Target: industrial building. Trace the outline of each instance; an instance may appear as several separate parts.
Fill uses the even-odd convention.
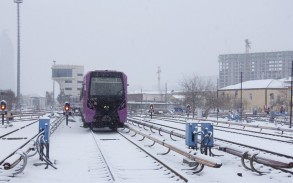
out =
[[[227,86],[236,84],[241,82],[241,71],[242,73],[242,82],[252,80],[277,79],[285,78],[291,75],[291,71],[293,58],[293,51],[280,51],[278,52],[264,52],[254,53],[232,54],[227,54],[219,55],[218,59],[219,65],[219,87],[222,88]]]
[[[52,79],[58,83],[60,88],[60,94],[64,95],[65,96],[79,97],[81,91],[83,80],[84,66],[76,65],[60,65],[54,64],[52,67]]]

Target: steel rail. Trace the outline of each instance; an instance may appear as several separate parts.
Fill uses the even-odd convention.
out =
[[[274,161],[273,159],[269,159],[260,155],[259,155],[255,157],[255,162],[263,164],[277,169],[284,168],[293,168],[293,160],[290,162]],[[262,151],[262,150],[268,153],[270,153],[276,155],[285,157],[291,159],[293,158],[292,156],[288,156],[283,154],[277,153],[271,151],[265,150],[258,148],[242,144],[229,141],[225,141],[227,142],[254,149]],[[159,130],[169,134],[172,132],[160,127],[158,127],[145,123],[141,122],[137,120],[131,119],[128,118],[128,121],[150,127],[153,129]],[[233,154],[240,157],[245,153],[236,149],[223,147],[220,145],[215,143],[215,146],[218,146],[220,151],[221,150],[229,149],[229,152],[227,153]],[[185,139],[185,135],[173,132],[173,135],[183,139]],[[179,131],[186,131],[184,130],[172,127],[167,127],[173,129],[175,129]],[[152,122],[148,122],[150,123],[163,126],[168,126],[164,125],[158,124]],[[251,156],[252,158],[252,155],[248,153],[247,159],[248,158],[249,160]],[[218,140],[220,140],[222,139],[216,138],[214,139]],[[234,151],[235,153],[235,154],[233,153]],[[241,156],[238,155],[241,154]]]
[[[0,136],[0,138],[2,138],[15,132],[27,127],[39,121],[35,121],[31,123],[30,123],[19,128],[9,132],[5,134]]]
[[[231,126],[229,127],[220,126],[216,124],[216,125],[213,123],[215,127],[216,126],[217,128],[228,128],[234,130],[239,130],[252,133],[267,135],[279,137],[291,139],[293,139],[293,136],[288,136],[276,134],[270,133],[261,132],[261,129],[258,133],[258,131],[244,130],[246,129],[232,128]]]
[[[227,132],[240,134],[248,136],[256,137],[264,139],[277,141],[287,143],[292,144],[293,142],[293,137],[292,137],[281,135],[274,134],[261,132],[252,131],[243,129],[240,129],[228,127],[218,126],[218,125],[213,123],[213,125],[217,127],[216,130],[223,131]],[[292,140],[287,141],[278,139],[271,138],[267,137],[263,137],[255,135],[240,133],[239,132],[227,131],[219,129],[220,128],[227,128],[235,130],[244,131],[251,133],[253,133],[267,135],[283,138],[285,138],[292,139]],[[169,122],[177,123],[181,124],[185,124],[187,122],[182,120],[177,121],[168,119]],[[165,120],[167,119],[163,119],[161,120]],[[200,125],[200,120],[199,123]]]
[[[271,138],[267,137],[263,137],[256,135],[242,133],[238,132],[225,130],[221,129],[217,129],[220,127],[217,126],[216,130],[230,133],[234,133],[247,136],[259,138],[263,139],[276,141],[286,143],[293,144],[293,141],[280,140],[280,139]],[[293,140],[293,138],[291,139]]]
[[[1,166],[4,162],[5,165],[5,161],[16,153],[18,150],[23,148],[34,139],[39,135],[43,133],[43,131],[42,131],[38,133],[37,134],[30,138],[23,144],[14,151],[1,161],[0,160],[0,164]],[[52,122],[53,126],[52,124],[53,127],[56,123],[59,123],[58,127],[62,121],[64,118],[65,117],[61,117],[59,118],[58,118],[54,121]],[[10,164],[6,164],[6,167],[11,168],[13,168],[14,166],[21,161],[21,159],[15,161],[19,161],[17,162],[11,163],[13,164],[11,165]],[[51,134],[56,130],[52,131],[49,133]],[[14,165],[13,167],[12,165],[13,165]]]
[[[133,128],[126,124],[124,124],[125,127],[129,129],[142,136],[144,136],[149,139],[169,149],[178,153],[187,158],[200,164],[215,168],[220,168],[222,165],[218,159],[209,157],[205,155],[199,154],[193,155],[183,150],[165,142],[157,139],[153,137],[150,135],[145,134]],[[175,133],[172,134],[175,135]]]
[[[234,144],[246,147],[257,150],[273,154],[278,156],[282,156],[290,159],[293,159],[293,156],[289,156],[284,154],[279,153],[267,150],[256,147],[243,144],[227,140],[219,138],[214,138],[214,139],[226,142],[233,144]],[[167,125],[156,124],[159,125],[174,129],[181,131],[186,131],[184,130],[172,127],[168,127]],[[260,138],[266,139],[268,138],[262,137],[258,137]],[[292,142],[283,141],[291,144]],[[155,124],[157,123],[150,122],[149,123]],[[184,123],[178,122],[181,124],[186,124]],[[269,139],[271,140],[275,140],[275,139]],[[248,135],[246,136],[250,136],[252,135]],[[276,141],[280,141],[278,140],[276,140]],[[233,133],[232,131],[231,133]],[[259,136],[255,136],[257,137]]]
[[[274,130],[284,132],[288,132],[293,133],[293,129],[289,129],[277,127],[271,127],[259,125],[245,124],[238,123],[234,122],[221,121],[213,120],[202,118],[194,118],[194,120],[205,121],[210,121],[212,122],[225,124],[239,126],[247,127],[258,128],[263,129]]]
[[[238,126],[248,127],[257,128],[270,130],[274,130],[284,132],[288,132],[293,133],[293,129],[289,129],[277,127],[271,127],[259,125],[245,124],[241,124],[234,122],[217,121],[215,120],[201,119],[197,119],[197,120],[206,121],[211,121],[216,123],[220,123],[233,125]]]
[[[95,137],[95,136],[92,130],[91,129],[91,133],[94,140],[97,148],[101,156],[101,157],[103,160],[110,175],[112,180],[115,182],[115,179],[113,174],[112,171],[111,171],[107,161],[103,154],[101,149],[100,148],[96,138]]]
[[[141,150],[157,161],[172,172],[186,182],[188,182],[188,179],[184,176],[179,173],[175,170],[162,161],[156,157],[154,156],[150,153],[144,149],[142,148],[138,145],[129,139],[124,135],[120,132],[118,132],[120,135],[133,144]]]

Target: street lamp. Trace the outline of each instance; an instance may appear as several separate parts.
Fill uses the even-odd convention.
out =
[[[55,92],[55,82],[53,78],[52,78],[53,80],[53,109],[55,105],[55,94],[54,96]],[[56,61],[54,59],[53,62],[55,66]],[[52,77],[53,77],[55,77],[53,75],[52,73]],[[52,71],[53,73],[53,69],[52,67]]]
[[[17,5],[17,108],[20,108],[20,25],[19,27],[20,23],[20,19],[19,8],[19,4],[23,2],[23,0],[14,0],[14,3],[18,4]]]

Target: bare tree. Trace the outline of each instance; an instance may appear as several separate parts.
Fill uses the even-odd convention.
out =
[[[51,92],[46,91],[46,106],[52,106],[53,104],[53,93]]]
[[[285,106],[286,107],[290,105],[290,101],[287,99],[291,97],[289,96],[288,95],[288,91],[282,90],[280,90],[279,93],[278,98],[277,96],[276,104],[281,106]]]
[[[210,110],[218,108],[219,104],[219,101],[217,97],[217,89],[215,85],[211,80],[207,80],[205,83],[205,85],[203,93],[204,99],[205,99],[204,104],[204,109],[203,116],[207,117],[210,111]]]
[[[226,110],[230,110],[232,107],[232,99],[230,95],[228,94],[224,94],[226,93],[222,91],[218,91],[218,102],[217,104],[219,109]]]
[[[194,74],[190,77],[184,77],[180,84],[184,93],[186,97],[186,101],[185,102],[186,104],[190,104],[192,108],[192,114],[194,119],[195,113],[195,109],[200,108],[204,108],[205,110],[204,114],[207,115],[210,109],[215,107],[216,97],[216,88],[214,84],[213,84],[211,80],[207,80],[198,76]]]
[[[13,104],[17,103],[16,102],[16,98],[14,92],[11,90],[0,90],[0,100],[6,100],[7,104],[7,109],[10,110],[12,109]]]

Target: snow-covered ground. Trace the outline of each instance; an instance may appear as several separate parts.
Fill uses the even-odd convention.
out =
[[[74,182],[78,183],[83,182],[109,182],[102,176],[103,172],[99,171],[100,162],[98,158],[99,151],[91,133],[89,129],[85,129],[81,127],[82,125],[80,118],[76,116],[67,126],[64,121],[50,138],[50,159],[58,169],[57,170],[51,167],[46,170],[44,165],[38,166],[34,165],[41,162],[37,155],[33,157],[29,158],[27,167],[25,169],[22,173],[13,177],[5,177],[6,171],[0,170],[0,182],[4,181],[8,181],[12,183],[16,183],[63,182]],[[268,168],[262,168],[272,172],[261,176],[243,168],[241,164],[240,158],[218,151],[214,151],[214,153],[223,155],[225,156],[218,157],[222,163],[222,168],[213,168],[205,167],[201,173],[192,176],[189,172],[185,173],[189,180],[189,182],[220,182],[224,183],[245,182],[276,183],[274,182],[286,183],[293,182],[292,175]],[[181,170],[184,166],[182,163],[182,157],[175,153],[172,152],[164,156],[158,156],[162,161],[167,162],[173,167]],[[155,154],[166,151],[166,148],[156,145],[150,148],[144,145],[151,145],[151,141],[147,140],[139,142],[140,137],[137,134],[135,137],[131,137],[134,142],[141,144],[141,147]],[[112,145],[107,147],[107,151],[112,150],[118,155],[120,150],[115,147],[115,143],[120,143],[120,141],[111,141]],[[125,156],[120,158],[126,158],[130,161],[136,152],[130,149],[122,149],[129,153]],[[144,173],[146,174],[140,173],[137,179],[145,182],[147,172]],[[5,145],[1,143],[0,153],[2,153],[10,144],[6,142]],[[133,180],[125,178],[127,179],[119,180],[119,182],[133,182]],[[123,131],[120,131],[127,136],[130,137],[133,133],[128,134]],[[152,180],[152,183],[161,182],[163,180]],[[36,132],[32,131],[26,131],[27,135]],[[184,140],[175,142],[178,143],[182,143],[184,148]],[[1,128],[0,133],[9,128]],[[167,136],[165,141],[172,142]],[[111,158],[110,152],[109,157]]]

